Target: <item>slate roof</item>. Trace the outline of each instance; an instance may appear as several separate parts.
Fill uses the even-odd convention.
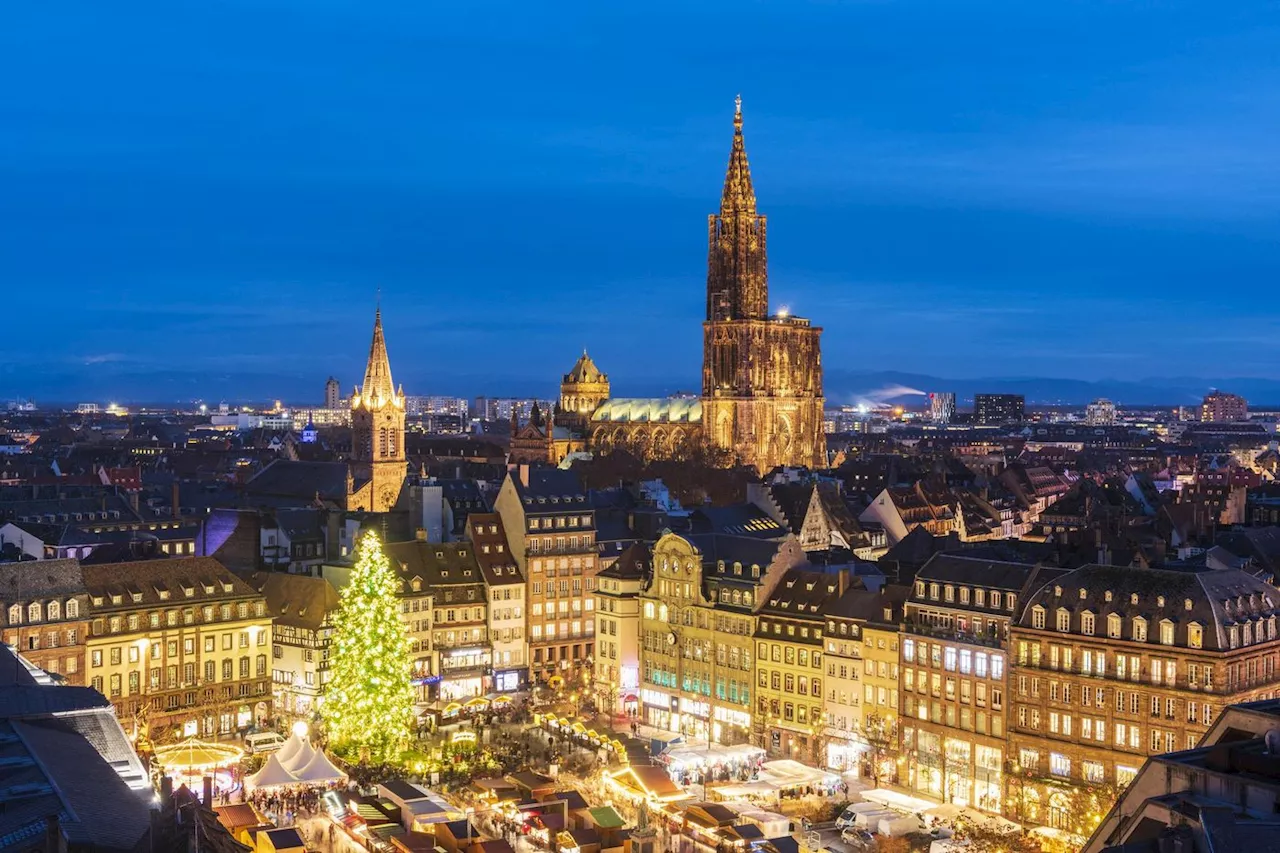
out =
[[[79,563],[73,559],[56,559],[0,564],[0,600],[6,603],[21,602],[47,598],[68,598],[83,594],[85,590]]]
[[[115,608],[134,609],[141,607],[192,605],[229,599],[256,597],[256,591],[244,581],[225,568],[218,560],[206,556],[81,566],[88,595],[101,597],[104,603],[91,605],[94,612],[108,611]],[[184,584],[193,587],[193,596],[189,598],[183,594]],[[117,606],[110,601],[113,594],[121,595],[122,601]],[[160,597],[161,590],[168,590],[167,600]],[[131,597],[138,594],[142,600],[135,603]],[[224,591],[224,585],[230,585],[230,591]],[[208,585],[214,591],[205,592]]]
[[[418,540],[385,544],[385,551],[406,585],[411,584],[414,577],[419,580],[424,591],[427,587],[484,584],[485,580],[476,557],[476,548],[472,542],[435,543]]]
[[[284,497],[292,497],[307,501],[313,500],[317,494],[324,500],[345,501],[347,494],[347,464],[340,462],[306,462],[278,459],[273,461],[254,476],[246,485],[246,492],[250,494]]]
[[[821,621],[828,606],[839,598],[843,590],[840,576],[836,573],[794,568],[787,571],[769,594],[758,611],[762,615],[776,616],[814,621]]]
[[[758,539],[778,539],[790,532],[786,526],[780,524],[758,507],[749,503],[741,503],[723,507],[702,507],[694,511],[690,517],[692,531],[696,534],[729,534],[739,537],[750,537]]]
[[[467,519],[467,535],[474,547],[475,556],[483,574],[485,582],[490,585],[501,585],[522,583],[524,579],[511,553],[500,516],[495,513],[470,513]],[[484,549],[486,545],[489,549],[487,554]]]

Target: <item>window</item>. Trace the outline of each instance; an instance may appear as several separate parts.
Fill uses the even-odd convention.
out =
[[[1197,623],[1191,623],[1188,627],[1188,647],[1197,649],[1202,648],[1203,642],[1203,629],[1201,625]]]
[[[1121,638],[1121,630],[1122,620],[1120,615],[1116,613],[1110,613],[1107,618],[1107,636],[1113,639],[1117,639]]]
[[[1054,752],[1050,754],[1050,774],[1065,778],[1070,776],[1071,762],[1069,758],[1063,754]]]
[[[1132,621],[1132,640],[1139,642],[1145,642],[1147,638],[1147,624],[1145,619],[1141,617],[1135,617]]]
[[[1101,762],[1086,760],[1081,764],[1081,774],[1084,781],[1092,783],[1103,783],[1105,771],[1104,766]]]
[[[1160,643],[1163,645],[1174,645],[1174,626],[1171,620],[1162,620],[1160,623]]]
[[[1087,635],[1093,635],[1095,632],[1095,618],[1093,613],[1087,611],[1081,614],[1081,633]]]
[[[1046,622],[1046,613],[1043,607],[1037,605],[1032,610],[1032,627],[1036,629],[1044,629]],[[993,593],[993,597],[998,593]]]
[[[1137,768],[1130,766],[1116,765],[1116,782],[1118,786],[1123,787],[1128,785],[1136,776]]]
[[[1064,608],[1058,608],[1056,612],[1056,629],[1060,632],[1069,632],[1070,628],[1070,614],[1068,610]]]

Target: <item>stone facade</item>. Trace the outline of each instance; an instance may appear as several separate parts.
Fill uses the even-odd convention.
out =
[[[347,509],[380,512],[390,511],[398,501],[407,470],[404,453],[405,399],[403,388],[397,390],[393,384],[379,309],[376,314],[371,348],[363,385],[354,392],[350,402],[352,413],[352,450]]]

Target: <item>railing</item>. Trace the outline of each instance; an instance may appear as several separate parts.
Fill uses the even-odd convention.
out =
[[[962,631],[952,627],[945,627],[915,622],[908,620],[904,626],[904,631],[909,634],[953,641],[966,644],[977,645],[993,648],[1003,648],[1002,638],[984,632],[980,634],[967,631]]]

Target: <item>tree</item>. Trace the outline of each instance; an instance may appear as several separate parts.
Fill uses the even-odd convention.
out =
[[[1005,827],[998,825],[992,821],[966,821],[956,827],[956,838],[966,842],[972,853],[1041,853],[1042,846],[1036,838],[1021,830],[1007,831]]]
[[[413,717],[413,696],[408,642],[400,615],[396,594],[400,584],[376,534],[370,530],[361,538],[349,583],[342,592],[339,610],[335,615],[330,658],[330,677],[320,712],[327,725],[329,738],[339,751],[376,761],[396,760],[409,739]]]

